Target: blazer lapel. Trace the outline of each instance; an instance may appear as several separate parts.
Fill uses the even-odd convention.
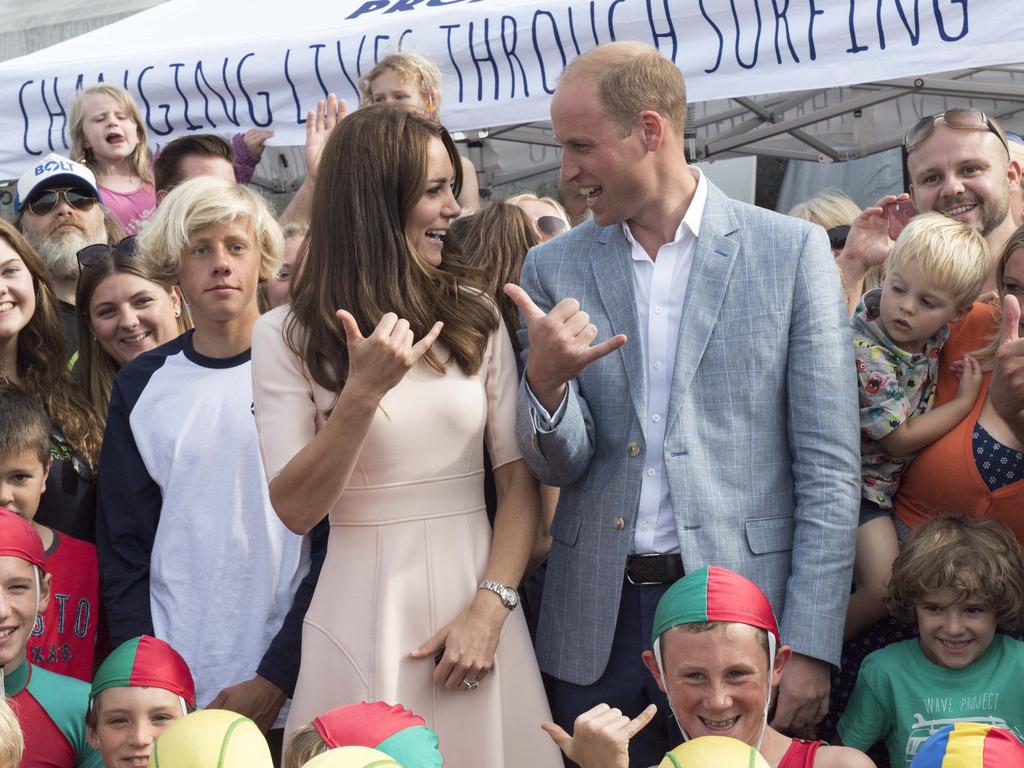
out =
[[[673,429],[678,418],[680,400],[690,385],[706,348],[720,312],[739,248],[738,239],[728,236],[738,228],[728,208],[729,199],[713,185],[709,185],[709,190],[692,264],[680,324],[670,397],[668,430]]]
[[[596,284],[611,327],[609,337],[620,333],[625,334],[628,340],[616,353],[621,356],[629,384],[630,396],[640,423],[644,423],[646,411],[647,375],[644,359],[643,340],[640,331],[635,295],[634,278],[630,254],[631,248],[620,225],[612,225],[601,230],[591,250],[590,263]]]

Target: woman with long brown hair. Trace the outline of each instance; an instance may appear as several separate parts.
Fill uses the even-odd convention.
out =
[[[440,737],[440,749],[451,768],[485,765],[554,768],[562,763],[538,727],[548,711],[530,641],[514,588],[522,577],[538,521],[537,488],[520,457],[514,437],[516,366],[512,349],[493,302],[475,287],[480,277],[471,267],[441,259],[448,225],[458,213],[459,160],[454,145],[444,128],[411,111],[380,104],[348,116],[329,138],[317,177],[306,259],[293,289],[292,304],[263,315],[254,332],[253,363],[257,422],[275,510],[292,531],[305,532],[327,515],[331,526],[327,556],[304,626],[301,670],[288,723],[301,724],[338,705],[363,699],[400,702],[421,714]],[[499,503],[492,537],[483,499],[483,448],[485,440],[494,464]]]
[[[102,439],[102,426],[86,400],[67,377],[64,333],[56,298],[47,279],[42,261],[21,234],[8,222],[0,220],[0,379],[17,385],[44,406],[53,424],[52,449],[53,463],[36,519],[41,524],[89,541],[95,541],[95,465]]]

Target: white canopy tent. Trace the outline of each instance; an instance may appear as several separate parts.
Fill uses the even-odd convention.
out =
[[[0,65],[0,178],[15,178],[48,151],[67,152],[67,115],[77,90],[100,79],[125,85],[136,96],[155,142],[193,131],[233,132],[260,125],[276,130],[275,143],[291,147],[303,143],[306,108],[328,91],[337,92],[355,106],[357,80],[378,58],[401,47],[425,53],[440,64],[445,78],[443,117],[449,128],[463,132],[487,184],[505,183],[557,167],[558,153],[545,120],[551,93],[562,65],[579,52],[611,39],[636,39],[657,45],[686,75],[691,105],[687,149],[695,160],[754,154],[818,161],[847,160],[898,146],[904,124],[952,103],[972,103],[1015,126],[1024,97],[1020,71],[1009,65],[1024,31],[1024,19],[996,0],[701,0],[299,0],[284,8],[275,0],[252,0],[244,6],[213,0],[171,0],[110,25]],[[301,172],[301,151],[290,150],[268,163],[271,183],[286,184]],[[500,160],[515,143],[532,147],[511,167]]]

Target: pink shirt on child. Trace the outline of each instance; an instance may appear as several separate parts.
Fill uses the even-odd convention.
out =
[[[134,191],[130,193],[123,193],[108,188],[100,184],[99,189],[104,206],[119,220],[128,235],[135,235],[156,209],[156,199],[154,186],[149,183],[144,183]]]

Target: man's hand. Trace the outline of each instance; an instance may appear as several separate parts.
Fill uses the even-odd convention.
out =
[[[248,717],[253,720],[265,735],[273,725],[282,707],[288,698],[284,691],[258,675],[251,679],[226,688],[220,692],[208,706],[207,709],[225,709]]]
[[[889,217],[888,208],[892,203],[908,201],[910,196],[904,193],[900,195],[886,195],[873,206],[865,209],[852,223],[844,248],[836,260],[842,276],[842,281],[851,313],[861,298],[864,276],[873,267],[882,265],[891,251],[898,232],[898,223]]]
[[[335,93],[330,93],[326,100],[318,101],[316,109],[307,111],[305,152],[308,178],[315,179],[317,174],[321,155],[327,140],[332,130],[347,114],[347,106],[345,100],[339,100]]]
[[[1001,342],[996,355],[988,395],[996,412],[1005,420],[1019,440],[1024,440],[1024,339],[1020,339],[1019,328],[1021,313],[1021,308],[1016,297],[1008,294],[1003,300]]]
[[[261,158],[264,151],[266,142],[274,136],[274,131],[263,129],[254,128],[247,131],[243,134],[243,141],[248,152],[257,160]]]
[[[596,345],[591,345],[599,331],[590,321],[589,315],[581,310],[578,300],[571,298],[562,299],[548,314],[539,308],[522,288],[512,283],[505,285],[504,292],[517,305],[525,319],[529,341],[529,350],[525,374],[533,394],[549,413],[554,413],[564,396],[566,384],[580,374],[588,364],[623,346],[627,340],[626,335],[620,334]]]
[[[574,729],[572,737],[555,723],[545,722],[542,727],[568,758],[583,768],[629,768],[628,742],[652,720],[657,711],[656,705],[651,704],[632,721],[620,711],[602,703],[579,716],[574,723]]]
[[[831,669],[828,663],[814,658],[794,653],[785,668],[780,684],[775,716],[771,724],[772,728],[805,738],[814,736],[814,727],[825,715],[828,709]]]

